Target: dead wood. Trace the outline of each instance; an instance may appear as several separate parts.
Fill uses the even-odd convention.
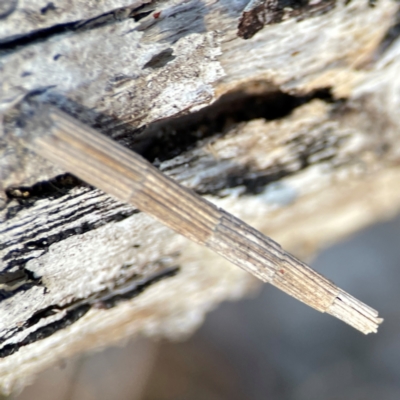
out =
[[[300,257],[310,257],[319,249],[381,218],[389,218],[400,209],[399,85],[398,3],[382,0],[373,5],[365,1],[311,3],[301,8],[295,1],[289,8],[267,2],[247,1],[105,1],[97,8],[85,1],[53,2],[21,0],[5,2],[0,11],[0,106],[6,128],[12,106],[26,95],[50,102],[127,147],[140,153],[165,173],[270,236]],[[16,135],[4,128],[0,141],[0,182],[1,186],[0,265],[0,383],[5,393],[26,383],[32,374],[65,357],[139,333],[176,338],[188,334],[200,324],[205,313],[221,301],[241,297],[255,284],[251,277],[206,250],[183,239],[144,214],[91,187],[26,150]]]

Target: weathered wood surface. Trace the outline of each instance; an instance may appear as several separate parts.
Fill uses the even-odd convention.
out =
[[[33,92],[132,149],[140,152],[167,174],[264,232],[301,257],[311,256],[316,250],[378,219],[390,217],[400,209],[399,85],[400,51],[397,22],[398,4],[387,0],[379,1],[374,7],[362,0],[333,3],[318,15],[304,11],[295,18],[273,20],[247,40],[238,35],[237,25],[247,1],[105,1],[96,9],[83,2],[18,1],[10,1],[0,11],[0,104],[6,123],[8,109],[26,93]],[[1,340],[0,383],[5,392],[24,384],[34,372],[74,353],[109,343],[136,333],[180,337],[192,331],[201,321],[205,313],[222,300],[240,297],[255,285],[252,277],[168,230],[149,217],[66,175],[49,163],[25,150],[16,137],[5,133],[1,136],[0,175],[3,204],[0,231],[1,282],[0,331]]]

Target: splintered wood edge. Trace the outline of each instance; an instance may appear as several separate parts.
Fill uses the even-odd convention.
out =
[[[167,226],[186,237],[209,248],[263,281],[268,282],[304,303],[321,312],[325,312],[347,323],[365,334],[377,332],[378,326],[383,320],[379,318],[377,312],[339,288],[330,281],[287,252],[276,242],[232,215],[212,204],[160,172],[143,158],[54,107],[42,104],[22,102],[19,117],[24,119],[23,128],[16,131],[32,150],[85,181],[122,201],[129,203],[152,216]]]
[[[349,294],[341,290],[332,304],[327,311],[327,313],[345,322],[365,334],[376,333],[380,324],[383,322],[383,319],[378,317],[378,312],[355,298]]]
[[[221,218],[211,237],[206,244],[215,251],[242,268],[262,280],[271,284],[300,301],[319,311],[330,314],[352,326],[365,334],[376,332],[383,319],[378,318],[378,312],[339,288],[333,283],[286,251],[277,243],[227,212],[221,210]]]

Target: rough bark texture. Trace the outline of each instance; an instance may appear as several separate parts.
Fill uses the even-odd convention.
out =
[[[318,249],[378,219],[388,218],[400,210],[400,148],[399,133],[400,79],[400,47],[397,3],[390,0],[312,3],[247,1],[147,1],[109,0],[96,4],[79,0],[67,1],[8,0],[0,7],[0,106],[6,128],[10,107],[27,93],[51,102],[72,115],[148,158],[162,171],[277,240],[290,251],[303,258],[313,255]],[[0,230],[0,386],[5,393],[25,384],[35,372],[77,352],[101,346],[136,333],[175,338],[188,334],[200,324],[206,312],[222,300],[242,297],[254,284],[252,277],[206,250],[183,239],[144,214],[86,185],[26,150],[12,132],[4,128],[0,146],[1,221]]]

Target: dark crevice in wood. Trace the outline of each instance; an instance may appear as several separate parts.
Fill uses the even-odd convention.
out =
[[[154,123],[145,130],[142,135],[148,143],[146,148],[140,154],[149,161],[156,164],[173,158],[196,147],[199,141],[217,134],[222,135],[228,131],[231,127],[241,122],[246,122],[254,119],[277,120],[287,116],[295,109],[315,99],[321,99],[329,103],[334,101],[330,88],[324,88],[302,95],[291,95],[281,91],[277,91],[254,95],[238,92],[227,94],[211,105],[206,107],[195,113]]]
[[[13,207],[9,209],[6,219],[12,218],[19,210],[19,208],[28,208],[34,205],[39,199],[54,199],[59,198],[65,195],[73,188],[83,185],[88,186],[77,178],[69,174],[63,174],[55,177],[47,181],[38,182],[31,186],[13,187],[6,190],[6,195],[9,201],[14,199],[18,202],[18,206]]]
[[[68,311],[65,317],[60,320],[56,321],[38,329],[38,330],[28,335],[25,339],[20,342],[16,344],[10,344],[3,347],[0,351],[0,358],[3,358],[13,354],[19,350],[22,347],[46,338],[50,336],[56,332],[67,327],[71,325],[77,321],[85,315],[89,310],[91,306],[87,304],[84,304],[72,310]]]
[[[170,277],[176,276],[180,269],[178,266],[167,268],[151,276],[151,277],[142,279],[137,285],[136,287],[123,293],[114,294],[112,290],[109,294],[100,294],[95,301],[96,307],[101,308],[109,309],[115,307],[120,303],[127,300],[131,299],[137,296],[150,286],[158,282],[163,279]]]
[[[148,11],[140,12],[130,16],[130,18],[132,18],[137,22],[151,14],[154,10],[150,10]],[[143,7],[145,6],[140,6]]]
[[[45,5],[45,6],[40,9],[40,13],[43,15],[45,15],[49,12],[54,11],[56,11],[57,7],[55,6],[53,2],[50,2]]]
[[[2,259],[4,267],[1,272],[3,275],[3,273],[7,273],[11,271],[24,270],[27,263],[31,260],[35,259],[37,256],[36,257],[30,256],[26,257],[22,257],[23,253],[24,252],[13,251],[9,253],[7,255]],[[18,257],[7,262],[3,259],[5,258],[9,259],[13,257],[13,256]]]
[[[21,292],[29,291],[32,287],[37,286],[41,286],[46,290],[42,282],[41,277],[36,276],[33,272],[26,268],[25,267],[26,263],[35,257],[30,257],[20,260],[15,260],[21,263],[14,265],[13,271],[2,270],[0,273],[0,283],[3,288],[4,289],[0,289],[0,303],[4,300],[12,297]]]
[[[0,358],[6,357],[15,353],[22,347],[46,338],[58,331],[71,325],[84,316],[92,307],[109,309],[115,307],[120,303],[136,297],[142,293],[152,285],[166,278],[175,276],[179,271],[179,267],[174,267],[166,268],[151,275],[138,280],[136,275],[133,278],[133,282],[130,280],[119,286],[109,290],[93,294],[90,298],[82,300],[77,300],[62,307],[55,305],[49,306],[37,312],[27,319],[23,326],[13,330],[12,335],[7,335],[7,340],[26,329],[35,325],[42,319],[53,315],[63,310],[68,310],[65,316],[59,320],[50,323],[27,335],[21,342],[5,345],[0,351]],[[128,289],[122,290],[128,285]],[[0,343],[5,342],[4,338]]]
[[[195,191],[202,195],[210,195],[222,198],[228,195],[222,191],[242,186],[243,190],[239,196],[250,195],[256,195],[262,193],[266,186],[292,174],[293,172],[282,166],[277,165],[272,171],[254,171],[248,167],[238,167],[230,171],[224,176],[217,179],[211,179],[206,182],[202,182],[201,187]],[[306,162],[299,169],[307,168]]]
[[[238,93],[227,95],[212,105],[203,109],[197,113],[171,120],[162,125],[149,127],[148,135],[152,134],[158,138],[150,142],[156,144],[149,147],[143,155],[154,163],[165,161],[196,148],[201,140],[217,135],[221,137],[237,124],[257,119],[274,120],[281,119],[288,115],[296,108],[315,99],[320,99],[329,103],[342,104],[344,99],[335,100],[328,87],[302,96],[291,95],[281,92],[276,92],[260,95],[245,95]],[[256,195],[262,192],[267,185],[308,167],[312,163],[309,158],[328,146],[333,147],[340,143],[331,143],[328,131],[324,136],[311,141],[307,138],[301,136],[295,139],[299,142],[292,145],[302,149],[296,152],[297,167],[282,164],[276,165],[269,169],[260,171],[251,166],[233,165],[218,176],[203,180],[196,185],[195,191],[199,194],[220,197],[226,196],[223,191],[230,188],[243,187],[241,195]],[[332,158],[330,154],[325,160]],[[167,172],[169,167],[162,171]],[[195,162],[194,158],[189,162]],[[173,168],[178,167],[174,163]]]
[[[376,51],[375,58],[376,59],[377,59],[385,53],[391,46],[400,35],[400,8],[399,6],[393,25],[389,28],[381,42]]]
[[[99,28],[108,25],[120,22],[129,18],[133,18],[136,22],[150,14],[153,10],[149,4],[144,4],[132,9],[132,6],[122,7],[86,20],[79,20],[55,25],[45,28],[18,35],[13,35],[13,36],[0,39],[0,56],[16,51],[23,47],[46,41],[54,37],[72,32],[82,32]]]
[[[176,58],[173,54],[173,49],[169,48],[167,48],[151,58],[143,67],[143,69],[149,68],[156,69],[164,67],[166,64],[170,62]]]
[[[276,24],[291,18],[295,18],[299,21],[312,17],[321,15],[326,13],[333,9],[336,5],[336,0],[323,0],[315,2],[306,0],[265,0],[253,2],[254,6],[247,6],[243,12],[238,24],[238,36],[244,39],[249,39],[252,37],[266,25]]]
[[[26,329],[37,324],[41,319],[46,318],[55,314],[63,309],[65,309],[71,305],[62,307],[51,305],[41,310],[36,312],[29,318],[25,321],[23,325],[15,329],[9,334],[5,335],[4,339],[0,339],[0,344],[4,342],[9,339],[16,334],[21,332]],[[8,346],[3,346],[6,347]]]
[[[0,289],[0,303],[4,300],[8,299],[22,292],[25,292],[36,286],[43,286],[40,281],[37,282],[35,281],[22,284],[22,285],[17,288],[10,291],[6,290]]]
[[[56,234],[45,236],[47,232],[53,231],[56,228],[65,226],[65,225],[81,218],[86,215],[98,210],[101,208],[101,203],[87,207],[82,206],[79,211],[71,213],[70,218],[60,218],[55,224],[49,224],[44,228],[35,230],[26,236],[19,237],[17,241],[24,243],[22,247],[11,251],[4,256],[2,260],[4,264],[3,272],[17,268],[22,269],[31,258],[24,258],[24,256],[35,250],[43,250],[43,254],[47,252],[51,244],[64,240],[72,236],[83,234],[90,231],[98,228],[103,225],[108,223],[121,221],[139,212],[137,209],[125,210],[103,218],[93,223],[85,222],[73,228],[62,230]],[[1,245],[6,248],[13,244],[8,242]],[[27,241],[27,240],[36,238],[40,235],[40,239]]]
[[[60,185],[56,187],[51,185],[47,186],[48,181],[44,182],[40,182],[30,187],[20,187],[12,192],[21,193],[21,197],[15,197],[15,194],[9,196],[10,190],[7,191],[8,196],[7,201],[13,200],[18,203],[17,205],[9,206],[3,220],[5,222],[15,217],[20,211],[29,209],[35,207],[36,203],[41,199],[54,200],[65,196],[65,201],[78,200],[81,196],[87,201],[87,194],[90,193],[90,200],[102,196],[102,192],[95,193],[93,189],[87,185],[87,190],[76,193],[69,192],[74,186],[65,185],[65,186]],[[53,225],[47,225],[47,228],[38,232],[36,225],[24,231],[23,236],[26,240],[30,237],[36,237],[38,233],[45,232],[54,227],[57,222],[54,222]],[[73,222],[86,213],[82,212],[71,212],[73,213],[63,215],[64,222]],[[85,206],[83,203],[80,209],[84,210],[89,209],[92,211],[100,211],[107,206],[99,202],[99,203]],[[0,229],[0,233],[4,234],[13,230],[21,228],[25,221],[13,224],[10,228]],[[55,208],[46,212],[47,216],[57,215],[61,212],[59,208]],[[49,181],[59,180],[63,181],[64,177],[68,179],[73,176],[67,174],[58,176]],[[36,188],[40,188],[42,184],[49,189],[44,192],[36,192]],[[8,244],[0,244],[0,250],[9,247],[12,243],[8,242]],[[79,182],[76,186],[83,186]],[[29,234],[34,231],[34,235]]]
[[[82,202],[79,208],[79,211],[72,211],[68,214],[64,213],[62,216],[62,225],[59,221],[48,222],[44,228],[35,226],[29,230],[23,232],[22,236],[19,236],[19,241],[24,240],[28,240],[32,238],[38,237],[38,235],[43,234],[55,228],[77,221],[82,217],[90,213],[97,212],[118,210],[119,203],[114,200],[114,206],[100,202],[93,204]],[[130,216],[140,211],[126,205],[130,210],[117,211],[109,217],[110,221],[115,221],[117,222]],[[83,225],[74,227],[77,234],[82,233],[86,230]],[[81,193],[76,196],[68,196],[68,200],[72,200],[81,197],[85,197],[86,202],[88,198]],[[47,212],[47,216],[55,215],[59,215],[60,211],[59,209],[54,209],[54,210]],[[6,233],[19,227],[18,225],[14,225],[11,227],[0,231],[0,233]],[[43,243],[29,243],[29,247],[43,248]],[[10,246],[12,243],[8,242],[7,244],[0,244],[0,251]],[[100,222],[92,224],[92,228],[97,226]],[[89,198],[94,199],[99,196],[92,196]],[[43,240],[47,241],[47,238],[40,239]]]
[[[19,270],[15,271],[2,273],[0,273],[0,284],[5,284],[10,285],[22,280],[26,280],[28,277],[23,270]]]

